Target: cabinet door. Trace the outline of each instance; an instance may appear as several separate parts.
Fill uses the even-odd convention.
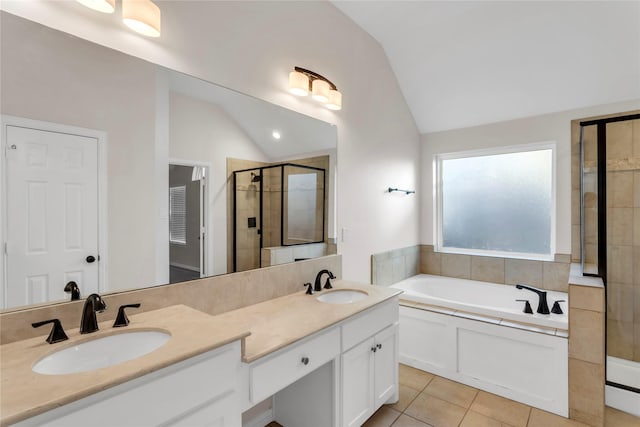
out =
[[[180,416],[173,420],[162,424],[162,427],[191,427],[195,426],[204,427],[228,427],[241,425],[241,416],[234,393],[228,392],[211,400],[201,407]]]
[[[374,408],[376,409],[389,400],[394,394],[396,390],[398,382],[397,343],[397,324],[382,331],[375,336],[375,345],[376,347],[374,369]]]
[[[374,347],[374,339],[370,338],[346,352],[342,356],[342,398],[343,402],[342,411],[343,415],[342,418],[344,427],[359,426],[371,415],[373,406],[373,396],[372,391],[374,386],[373,382],[374,372],[374,354],[372,350]]]

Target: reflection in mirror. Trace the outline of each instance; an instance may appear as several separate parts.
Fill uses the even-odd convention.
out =
[[[233,172],[233,243],[233,271],[240,271],[320,256],[326,255],[326,247],[324,243],[326,210],[325,195],[325,180],[328,155],[299,161],[324,165],[325,168],[287,163]],[[293,248],[286,248],[294,245],[299,247]],[[283,256],[289,254],[289,259]]]
[[[326,169],[326,185],[322,246],[334,235],[336,140],[336,129],[332,125],[92,43],[0,11],[0,51],[2,139],[9,155],[2,165],[1,184],[6,196],[1,204],[2,241],[7,243],[7,252],[0,276],[9,278],[0,289],[2,309],[70,299],[64,291],[66,282],[77,282],[82,298],[92,292],[113,292],[232,272],[233,222],[230,185],[233,171],[289,163]],[[281,262],[275,259],[254,264],[250,268]],[[325,166],[310,164],[322,157]],[[16,229],[25,231],[22,237],[11,233]],[[47,167],[56,163],[57,169]]]

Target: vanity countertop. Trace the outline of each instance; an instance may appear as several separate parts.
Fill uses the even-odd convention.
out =
[[[241,325],[252,333],[246,338],[242,361],[249,363],[296,342],[310,335],[344,320],[371,307],[402,293],[399,289],[380,286],[365,285],[339,280],[332,281],[334,290],[345,289],[361,290],[367,293],[368,297],[356,302],[348,304],[331,304],[318,301],[317,297],[333,290],[325,290],[308,295],[303,291],[292,294],[235,310],[215,316],[229,324]]]
[[[0,425],[6,426],[122,383],[240,339],[244,340],[250,334],[244,325],[222,323],[214,317],[183,305],[175,305],[162,309],[130,315],[130,325],[125,328],[111,328],[113,321],[101,322],[99,331],[88,335],[80,335],[78,328],[66,330],[69,340],[51,345],[45,341],[46,335],[0,346],[1,385],[0,394]],[[171,334],[171,338],[165,345],[146,355],[117,365],[92,371],[63,375],[41,375],[32,371],[32,365],[48,354],[81,342],[117,333],[143,330],[163,330]]]
[[[149,354],[117,365],[88,372],[63,375],[43,375],[32,372],[32,365],[48,354],[76,343],[115,333],[110,322],[103,322],[99,331],[88,336],[79,334],[78,329],[68,330],[69,340],[52,345],[45,342],[45,335],[0,346],[1,375],[0,416],[0,425],[5,426],[36,415],[221,346],[242,338],[242,357],[244,362],[250,363],[400,294],[401,290],[385,287],[358,284],[337,280],[333,282],[335,290],[344,289],[361,290],[369,296],[351,304],[331,304],[318,301],[317,297],[332,291],[327,289],[309,296],[303,291],[213,316],[183,305],[177,305],[157,310],[131,315],[131,325],[121,332],[140,330],[166,330],[173,336],[164,346]]]

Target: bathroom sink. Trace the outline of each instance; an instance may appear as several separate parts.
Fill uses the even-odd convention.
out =
[[[361,300],[367,297],[368,295],[365,291],[351,290],[335,290],[323,294],[317,297],[317,300],[325,303],[336,304],[348,304],[356,302]]]
[[[166,343],[172,337],[169,333],[158,331],[132,331],[102,337],[80,343],[76,345],[62,349],[45,357],[37,362],[32,368],[34,372],[47,375],[59,375],[89,371],[107,367],[131,360],[152,352]]]

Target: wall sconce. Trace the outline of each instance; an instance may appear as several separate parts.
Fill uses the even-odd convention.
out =
[[[324,104],[328,109],[335,110],[341,110],[342,106],[342,95],[334,84],[324,77],[312,71],[298,67],[294,67],[294,71],[289,74],[289,91],[296,96],[306,96],[311,93],[312,98]]]
[[[123,21],[128,27],[137,32],[146,36],[153,37],[159,37],[161,26],[161,13],[159,7],[150,0],[122,0],[122,15]],[[115,0],[75,0],[84,5],[94,10],[106,13],[113,13],[115,10]]]

